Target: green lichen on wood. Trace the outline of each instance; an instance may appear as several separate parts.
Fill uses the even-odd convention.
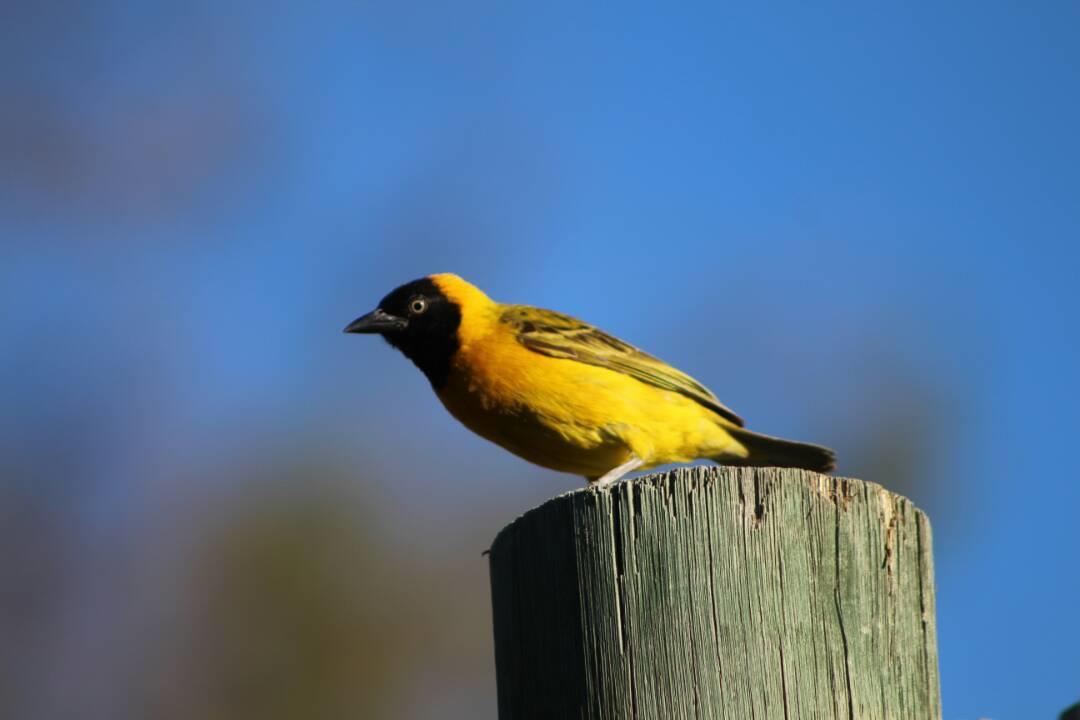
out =
[[[871,483],[791,469],[698,467],[647,476],[601,490],[585,488],[558,497],[525,514],[498,534],[490,554],[500,718],[673,719],[677,718],[940,719],[930,528],[926,517],[905,499]]]

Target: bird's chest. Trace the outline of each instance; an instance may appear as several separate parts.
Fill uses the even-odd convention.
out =
[[[579,473],[596,472],[595,467],[612,467],[608,455],[621,456],[623,446],[615,444],[596,423],[582,421],[568,404],[570,397],[582,391],[547,367],[547,358],[538,358],[528,350],[495,346],[455,359],[445,384],[436,391],[447,410],[473,432],[532,462],[555,469]]]
[[[537,388],[527,368],[522,367],[522,361],[510,351],[492,344],[487,347],[472,350],[469,354],[462,353],[453,359],[446,383],[435,392],[451,414],[472,430],[490,439],[520,430],[525,432],[539,421],[536,417],[538,397],[543,394],[542,388]]]

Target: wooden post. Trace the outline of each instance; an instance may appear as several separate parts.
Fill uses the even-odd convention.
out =
[[[941,717],[936,642],[930,527],[926,517],[907,500],[871,483],[791,469],[697,467],[650,475],[604,489],[583,488],[552,499],[515,520],[497,535],[490,552],[499,719],[564,718],[665,720],[678,718],[889,719],[935,720]]]

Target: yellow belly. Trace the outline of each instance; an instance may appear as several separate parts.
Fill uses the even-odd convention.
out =
[[[588,476],[600,476],[634,456],[644,460],[643,468],[729,454],[742,455],[746,452],[724,429],[723,420],[706,408],[680,394],[657,388],[612,370],[535,353],[513,342],[493,342],[473,347],[455,361],[450,377],[437,394],[450,413],[471,430],[526,460],[551,469]]]

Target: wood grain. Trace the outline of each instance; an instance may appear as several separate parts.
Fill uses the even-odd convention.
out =
[[[650,475],[604,489],[585,488],[554,498],[503,528],[491,547],[490,560],[500,718],[664,719],[669,718],[833,718],[933,720],[940,717],[930,526],[925,516],[907,500],[871,483],[792,469],[697,467]]]

